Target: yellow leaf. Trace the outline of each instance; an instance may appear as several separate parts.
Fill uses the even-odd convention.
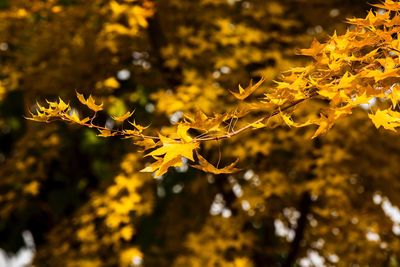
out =
[[[112,117],[115,121],[122,122],[124,121],[133,115],[134,111],[130,112],[129,111],[124,114],[125,115],[119,116],[112,116]]]
[[[143,254],[138,248],[134,247],[130,247],[120,252],[119,260],[121,265],[119,266],[132,266],[132,259],[137,259],[135,258],[141,259],[143,258]]]
[[[147,154],[146,156],[151,156],[159,162],[146,171],[152,171],[157,170],[156,175],[160,176],[166,172],[168,168],[177,164],[180,162],[182,157],[186,158],[194,162],[193,155],[193,151],[199,147],[199,143],[181,143],[169,138],[159,135],[162,146],[155,150]]]
[[[400,2],[390,0],[386,0],[383,4],[373,4],[375,7],[391,11],[400,11]]]
[[[319,120],[314,122],[316,124],[320,126],[318,128],[312,137],[312,139],[313,139],[320,135],[325,133],[329,130],[330,126],[330,124],[328,122],[328,118],[321,114],[321,116]]]
[[[140,133],[144,130],[148,128],[150,126],[142,126],[138,124],[134,121],[135,122],[128,122],[133,126],[134,126],[136,130]]]
[[[86,105],[86,100],[83,95],[84,94],[81,94],[76,91],[76,94],[79,101],[84,105]]]
[[[23,191],[28,194],[35,196],[39,193],[40,185],[37,181],[33,181],[28,184],[24,186]]]
[[[82,125],[89,121],[91,119],[87,117],[81,120],[79,117],[78,113],[74,110],[73,110],[71,114],[72,115],[66,114],[66,116],[67,118],[74,122]]]
[[[163,160],[163,158],[156,157],[152,157],[158,160],[155,162],[154,162],[145,168],[139,171],[142,172],[156,172],[155,174],[156,176],[160,176],[167,172],[168,168],[171,167],[179,167],[183,164],[180,157],[176,157],[176,158],[168,162],[168,164],[165,164]]]
[[[192,141],[192,139],[188,133],[187,133],[190,128],[188,125],[183,124],[179,124],[177,128],[177,133],[180,138],[185,142],[187,142],[187,143]]]
[[[123,129],[123,133],[127,135],[126,138],[131,138],[129,137],[140,135],[140,132],[139,131],[135,129],[133,130],[129,129],[125,129],[124,131]]]
[[[342,77],[337,86],[339,88],[337,89],[342,89],[346,88],[351,87],[352,83],[356,78],[355,74],[354,76],[350,74],[346,71],[346,72]]]
[[[102,103],[98,105],[95,103],[95,99],[90,95],[89,95],[88,99],[84,99],[86,98],[81,94],[77,92],[76,93],[78,99],[82,104],[86,106],[90,109],[96,112],[103,110],[103,103]]]
[[[310,56],[314,57],[319,54],[326,45],[321,43],[315,39],[314,39],[312,43],[310,48],[306,49],[300,49],[300,53],[301,55]]]
[[[234,95],[237,99],[242,100],[246,99],[249,96],[264,82],[264,78],[261,78],[257,83],[253,85],[253,83],[251,80],[249,86],[244,89],[239,85],[239,93],[237,93],[230,91],[230,93]]]
[[[264,123],[260,122],[254,122],[256,123],[252,123],[251,126],[257,129],[258,129],[262,128],[266,126]]]
[[[116,133],[114,132],[109,131],[111,130],[105,129],[99,129],[100,132],[101,133],[96,136],[103,137],[108,137],[116,135]]]
[[[136,141],[133,143],[139,146],[143,147],[144,150],[147,150],[153,148],[156,144],[153,139],[142,139],[144,140]]]
[[[132,237],[134,233],[134,231],[132,227],[133,226],[128,225],[128,226],[123,227],[120,231],[122,239],[126,240],[127,241],[131,240]]]
[[[96,112],[103,110],[103,103],[102,103],[98,105],[95,102],[94,98],[90,95],[89,94],[89,98],[87,100],[87,104],[88,108]]]
[[[59,97],[59,102],[57,106],[57,107],[60,111],[64,111],[68,109],[69,108],[69,104],[67,104],[60,98]]]
[[[219,129],[220,124],[226,119],[226,115],[215,115],[215,117],[207,117],[207,115],[200,111],[196,111],[195,117],[190,117],[186,115],[185,116],[186,119],[190,121],[191,122],[186,123],[190,128],[195,129],[201,130],[207,132],[214,131],[218,131]]]
[[[400,99],[400,84],[394,84],[391,88],[391,93],[390,91],[389,97],[392,103],[392,106],[395,108]]]
[[[395,131],[397,130],[394,128],[400,126],[400,113],[398,112],[393,111],[389,110],[380,110],[378,109],[375,114],[368,114],[369,118],[370,118],[377,129],[381,127],[381,126],[385,129]]]
[[[291,117],[287,114],[280,112],[280,115],[285,123],[286,124],[290,127],[292,126],[295,127],[299,128],[302,127],[307,126],[313,123],[309,120],[303,123],[297,123],[293,121]]]
[[[281,116],[283,120],[289,127],[294,126],[296,125],[292,119],[288,114],[283,114],[285,113],[280,112],[280,116]]]
[[[239,171],[241,170],[235,167],[238,162],[238,158],[235,162],[231,163],[231,164],[219,169],[214,166],[205,159],[196,151],[196,153],[199,163],[199,165],[190,165],[193,167],[208,173],[219,174],[225,174],[234,173]]]
[[[115,89],[119,88],[120,86],[119,82],[113,77],[111,77],[109,78],[105,80],[104,79],[103,85],[110,88]]]
[[[159,169],[163,162],[163,159],[162,158],[158,158],[156,161],[149,165],[144,168],[145,169],[140,170],[140,172],[154,172]],[[155,158],[157,157],[152,157]]]

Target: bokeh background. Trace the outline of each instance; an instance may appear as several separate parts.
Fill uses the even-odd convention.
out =
[[[336,30],[338,34],[346,32],[345,18],[363,16],[373,7],[361,0],[109,0],[0,0],[0,237],[4,266],[23,266],[15,262],[31,258],[35,266],[303,266],[399,266],[400,244],[400,194],[400,140],[397,134],[378,131],[368,122],[366,112],[374,102],[363,106],[349,118],[342,121],[325,136],[311,141],[312,129],[293,130],[281,127],[248,133],[224,142],[206,144],[202,149],[209,159],[216,162],[221,152],[223,163],[239,157],[242,172],[232,175],[211,175],[192,169],[187,164],[160,177],[138,172],[147,162],[130,140],[97,137],[94,130],[61,123],[42,124],[25,120],[38,104],[60,97],[70,102],[82,116],[89,113],[76,101],[75,92],[91,94],[104,103],[105,111],[97,116],[96,123],[112,128],[122,127],[110,118],[135,109],[135,120],[166,133],[185,114],[193,114],[199,109],[208,114],[225,111],[234,103],[228,90],[264,76],[266,80],[264,88],[271,86],[281,71],[307,63],[309,59],[295,55],[296,49],[308,47],[314,38],[323,41]],[[305,116],[315,111],[315,102],[304,109]]]

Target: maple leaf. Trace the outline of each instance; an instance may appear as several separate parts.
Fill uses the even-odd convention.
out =
[[[299,50],[299,54],[307,56],[316,57],[323,49],[326,45],[325,44],[321,44],[318,40],[314,39],[312,43],[310,48],[306,49],[301,49]]]
[[[139,146],[143,147],[144,152],[145,151],[150,149],[156,146],[156,144],[153,139],[142,139],[144,140],[135,141],[134,144]]]
[[[199,165],[191,165],[192,167],[203,171],[208,173],[219,174],[227,174],[234,173],[239,171],[241,170],[235,167],[239,160],[238,158],[235,162],[234,162],[222,168],[217,168],[213,165],[210,163],[204,158],[196,151],[196,155],[198,159],[199,163]]]
[[[266,127],[267,126],[263,123],[259,121],[252,123],[251,126],[256,129],[258,129]]]
[[[303,123],[298,123],[294,122],[290,115],[281,112],[279,113],[282,119],[285,123],[287,125],[290,127],[296,127],[298,128],[310,125],[311,124],[313,124],[313,121],[309,120]]]
[[[130,137],[134,136],[140,135],[140,132],[138,130],[134,129],[135,130],[129,129],[125,129],[124,131],[123,129],[123,133],[128,136],[125,137],[128,138],[132,138]]]
[[[164,162],[163,158],[157,157],[152,157],[157,160],[151,164],[140,171],[141,172],[155,172],[155,175],[158,177],[166,173],[169,167],[181,167],[183,163],[182,162],[181,158],[177,157],[172,160],[167,163],[169,164],[164,164]]]
[[[66,114],[64,115],[70,120],[78,124],[83,125],[91,119],[87,117],[81,120],[79,117],[78,113],[74,110],[73,110],[71,114],[72,115]]]
[[[387,10],[394,11],[400,11],[400,2],[396,2],[391,0],[387,0],[382,4],[373,4],[375,7]]]
[[[24,117],[28,120],[39,122],[48,122],[50,118],[49,117],[49,116],[45,114],[40,112],[41,111],[36,111],[36,114],[33,113],[29,111],[29,112],[31,116],[32,117]]]
[[[230,93],[234,95],[237,99],[242,100],[246,99],[249,96],[266,80],[263,78],[261,78],[257,83],[253,85],[252,79],[249,84],[244,90],[239,84],[239,93],[236,93],[229,90]]]
[[[337,86],[339,88],[337,89],[342,89],[347,88],[352,86],[352,82],[356,79],[356,75],[354,75],[354,76],[350,74],[346,71],[345,73],[340,80]]]
[[[192,161],[194,161],[193,155],[193,151],[199,147],[199,143],[192,142],[190,143],[184,143],[178,142],[174,140],[161,135],[159,135],[160,141],[162,144],[162,146],[147,154],[146,156],[151,156],[158,161],[150,168],[146,168],[141,171],[153,171],[157,170],[156,173],[157,176],[161,176],[163,174],[167,171],[169,167],[173,166],[181,162],[182,157],[186,158]]]
[[[396,127],[400,126],[400,113],[390,110],[379,110],[379,109],[374,113],[376,114],[368,114],[368,116],[372,121],[376,128],[379,129],[381,126],[385,129],[393,131],[396,131],[395,127]]]
[[[389,97],[392,103],[392,106],[395,107],[400,100],[400,84],[395,84],[391,86],[390,91]]]
[[[81,94],[77,92],[76,93],[77,97],[80,102],[84,105],[85,105],[90,109],[96,112],[103,110],[103,103],[99,104],[99,105],[95,103],[95,99],[90,95],[89,95],[88,99],[84,99],[86,98]]]
[[[251,102],[253,103],[247,102],[240,102],[238,106],[235,110],[235,115],[238,117],[242,117],[246,115],[251,112],[256,111],[269,111],[271,108],[275,108],[275,105],[272,103],[264,101],[259,101],[261,102]]]
[[[281,111],[280,114],[280,115],[283,120],[289,127],[297,125],[295,123],[290,116],[290,115],[282,113]]]
[[[112,117],[115,121],[122,122],[124,121],[133,115],[134,111],[130,112],[129,111],[124,114],[125,115],[119,116],[112,116]]]
[[[70,106],[64,102],[60,97],[58,102],[53,102],[46,100],[46,101],[49,105],[49,107],[45,108],[47,107],[42,106],[38,103],[36,103],[37,109],[35,114],[29,111],[29,112],[32,117],[26,119],[34,121],[43,122],[48,122],[52,117],[56,117],[65,115],[65,112],[69,110]]]
[[[314,121],[314,124],[318,125],[318,127],[316,131],[312,137],[313,140],[315,138],[322,134],[326,133],[332,126],[333,125],[329,122],[327,117],[322,114],[321,113],[321,117],[318,120]]]
[[[322,120],[321,120],[319,124],[319,126],[314,134],[311,138],[313,139],[317,137],[322,134],[326,133],[329,129],[328,124],[326,121]]]
[[[134,121],[132,122],[128,121],[130,125],[131,123],[132,127],[133,125],[134,127],[137,131],[139,133],[144,132],[142,131],[146,129],[151,125],[147,126],[143,126],[138,124]],[[133,113],[132,111],[132,113],[131,116]]]
[[[180,138],[185,142],[191,142],[192,140],[191,136],[187,133],[190,128],[190,126],[183,124],[179,124],[177,128],[177,133]]]
[[[400,71],[400,69],[394,68],[396,69],[389,69],[382,72],[381,70],[373,70],[365,71],[361,73],[360,74],[368,78],[373,78],[375,81],[376,82],[389,78],[396,77]]]
[[[57,109],[61,111],[65,111],[69,108],[69,104],[67,104],[60,98],[59,97],[59,101],[57,105]]]
[[[372,11],[369,11],[369,12],[366,18],[365,19],[361,18],[351,18],[347,19],[348,23],[360,26],[374,26],[377,21],[377,18]]]
[[[348,58],[348,60],[353,61],[364,61],[368,59],[372,58],[378,53],[379,49],[378,47],[377,49],[373,50],[365,55],[361,57],[357,57],[353,55],[352,56]]]
[[[98,129],[100,133],[101,134],[99,134],[96,136],[103,137],[108,137],[115,136],[116,134],[115,132],[111,132],[111,130],[105,129]]]
[[[188,122],[184,123],[191,128],[208,132],[213,131],[218,131],[219,129],[220,124],[226,119],[226,115],[224,114],[219,115],[215,115],[215,117],[209,117],[201,111],[197,111],[194,117],[191,117],[187,115],[184,115]]]

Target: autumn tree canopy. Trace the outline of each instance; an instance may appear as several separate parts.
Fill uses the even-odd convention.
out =
[[[400,97],[400,3],[396,1],[375,2],[330,0],[326,1],[199,0],[195,1],[107,0],[85,1],[74,0],[20,1],[4,1],[0,2],[0,127],[1,131],[0,172],[0,247],[13,252],[21,246],[20,233],[26,229],[31,231],[37,246],[34,263],[39,266],[398,266],[400,247],[399,153],[400,143],[396,129],[400,124],[398,104]]]

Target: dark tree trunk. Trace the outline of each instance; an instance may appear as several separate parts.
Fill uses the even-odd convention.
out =
[[[304,192],[302,195],[300,202],[299,210],[300,212],[300,216],[297,222],[297,226],[294,239],[290,246],[290,249],[287,257],[283,265],[281,266],[286,267],[293,267],[296,262],[300,249],[301,241],[303,240],[305,231],[307,224],[307,215],[309,214],[312,200],[309,192]]]

